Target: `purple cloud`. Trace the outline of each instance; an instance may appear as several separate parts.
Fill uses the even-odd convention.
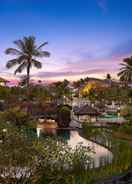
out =
[[[71,72],[73,71],[65,72],[39,72],[36,74],[31,76],[33,77],[46,78],[61,77],[75,76],[82,75],[82,76],[85,75],[97,74],[101,74],[105,72],[106,72],[106,70],[101,68],[99,68],[95,69],[97,68],[94,69],[81,72],[77,71],[79,72]]]

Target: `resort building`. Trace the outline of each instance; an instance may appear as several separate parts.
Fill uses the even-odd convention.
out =
[[[77,108],[79,107],[75,107],[73,111],[74,113],[74,118],[75,118],[79,121],[83,123],[83,122],[94,123],[97,121],[97,117],[100,115],[99,111],[95,108],[89,105],[84,105],[84,106]]]

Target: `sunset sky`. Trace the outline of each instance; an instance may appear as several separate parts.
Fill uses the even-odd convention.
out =
[[[54,80],[64,79],[65,78],[73,80],[86,76],[104,77],[109,72],[115,77],[119,68],[119,64],[123,58],[132,55],[132,0],[1,0],[0,3],[0,70],[1,76],[12,79],[14,78],[13,74],[13,70],[6,70],[5,65],[6,61],[11,58],[3,53],[7,47],[13,47],[13,41],[21,38],[24,36],[34,35],[37,39],[38,44],[45,41],[50,43],[44,48],[52,53],[50,59],[41,59],[43,63],[43,68],[39,70],[32,69],[32,77],[37,79]]]

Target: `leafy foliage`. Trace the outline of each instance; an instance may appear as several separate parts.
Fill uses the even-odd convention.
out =
[[[86,163],[90,164],[91,160],[89,155],[90,149],[83,147],[78,147],[73,151],[66,143],[61,140],[54,138],[50,138],[48,137],[44,139],[36,139],[36,138],[31,141],[28,137],[23,136],[24,134],[15,127],[7,124],[1,124],[0,129],[0,174],[1,172],[0,179],[0,183],[12,184],[15,183],[30,183],[34,184],[38,183],[39,184],[44,183],[46,184],[51,183],[55,183],[59,184],[62,181],[67,182],[67,178],[63,176],[67,174],[70,179],[70,174],[76,171],[76,172],[80,170],[85,170]]]
[[[120,70],[121,70],[118,74],[118,75],[120,78],[120,80],[126,82],[126,83],[131,82],[132,82],[132,57],[128,57],[130,58],[125,58],[123,61],[123,63],[121,63],[121,67],[122,66]]]
[[[20,108],[16,107],[2,112],[0,114],[0,121],[3,122],[7,122],[15,125],[19,127],[26,125],[30,122],[30,118],[31,118],[29,114],[26,112],[21,110]]]
[[[63,127],[64,128],[69,127],[69,124],[71,120],[71,112],[70,108],[66,106],[63,106],[59,108],[58,113],[58,121],[57,119],[59,127]]]
[[[36,41],[35,37],[31,36],[27,37],[25,37],[21,40],[18,40],[14,41],[16,48],[10,48],[6,49],[5,53],[8,54],[18,56],[14,59],[12,59],[7,62],[6,67],[9,69],[17,65],[19,65],[15,71],[15,74],[23,72],[25,69],[27,72],[27,85],[29,85],[30,74],[30,70],[33,66],[39,69],[43,66],[42,65],[40,61],[36,60],[36,58],[47,57],[51,56],[49,55],[51,54],[47,51],[43,51],[42,49],[45,45],[49,44],[47,42],[43,43],[39,46],[36,45]]]

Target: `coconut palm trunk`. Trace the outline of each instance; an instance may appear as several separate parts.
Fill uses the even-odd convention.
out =
[[[30,59],[27,67],[27,86],[29,89],[30,83],[30,72],[31,64]]]

